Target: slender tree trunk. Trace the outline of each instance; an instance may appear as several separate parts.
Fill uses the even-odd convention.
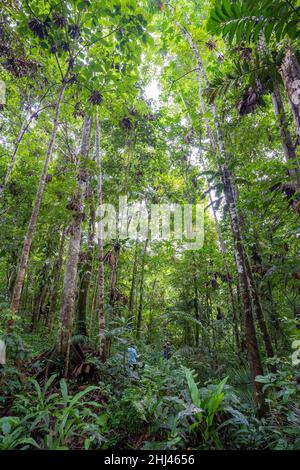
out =
[[[117,294],[118,267],[119,256],[120,252],[120,246],[118,242],[115,242],[113,247],[114,253],[114,261],[112,267],[110,286],[109,299],[109,305],[111,306],[113,315],[117,314],[116,313],[115,305]],[[110,357],[112,345],[112,339],[110,336],[105,342],[105,356],[106,358]]]
[[[149,312],[149,316],[147,340],[148,344],[151,344],[152,342],[153,331],[154,321],[154,317],[153,313],[155,302],[154,303],[154,298],[156,298],[156,292],[155,288],[157,283],[157,279],[155,279],[152,285],[151,291],[152,293],[150,301]]]
[[[226,250],[218,218],[216,208],[214,207],[213,200],[211,192],[212,190],[210,186],[209,182],[206,178],[210,203],[212,210],[216,228],[221,252],[223,256],[223,262],[227,283],[232,310],[234,329],[234,333],[236,342],[237,350],[240,354],[241,350],[241,344],[239,330],[239,320],[237,312],[237,308],[235,300],[233,291],[231,278],[225,256],[226,256]],[[207,133],[210,139],[213,150],[216,155],[217,150],[214,137],[208,122],[207,123]],[[201,93],[199,96],[202,112],[205,113],[205,108]],[[206,164],[203,158],[201,158],[201,162],[205,170]],[[189,112],[186,106],[185,102],[182,97],[183,104],[184,104],[189,116]],[[192,121],[190,117],[191,125],[193,125]]]
[[[300,145],[300,67],[296,57],[295,52],[291,45],[289,45],[286,52],[281,68],[281,73],[286,92],[287,94],[292,111],[295,123],[299,143]]]
[[[273,105],[277,120],[279,130],[281,138],[283,150],[285,157],[286,161],[292,165],[292,167],[288,169],[288,172],[292,183],[296,184],[298,188],[300,184],[300,167],[298,159],[296,153],[295,149],[295,145],[293,144],[291,135],[288,128],[288,124],[283,102],[282,99],[279,88],[277,83],[274,83],[274,90],[272,94]],[[300,81],[299,86],[300,88]]]
[[[45,259],[41,270],[38,276],[39,282],[36,279],[36,284],[40,285],[38,291],[34,297],[32,313],[31,328],[31,332],[36,332],[37,328],[43,306],[46,299],[49,286],[48,279],[48,273],[50,269],[50,265],[48,261],[51,255],[55,238],[50,236],[48,243],[47,251]]]
[[[13,290],[17,274],[17,270],[15,264],[15,260],[18,256],[18,255],[14,249],[13,250],[10,255],[8,260],[7,277],[7,291],[10,299],[13,293]]]
[[[295,321],[296,327],[299,331],[300,329],[300,305],[296,305],[294,309]]]
[[[257,406],[261,412],[263,408],[263,395],[261,385],[255,379],[257,375],[263,375],[263,371],[256,333],[251,301],[249,271],[246,259],[247,255],[244,248],[240,227],[240,222],[237,211],[233,193],[228,173],[225,168],[223,178],[226,201],[229,207],[231,225],[235,247],[235,252],[239,281],[242,305],[243,307],[243,317],[245,333],[245,337],[249,363]]]
[[[62,268],[65,244],[65,238],[66,230],[64,227],[61,237],[58,257],[54,265],[53,272],[54,270],[54,279],[53,284],[51,290],[50,298],[50,302],[48,314],[46,322],[46,325],[49,331],[52,331],[55,313],[56,313],[57,300]]]
[[[281,337],[285,338],[285,336],[282,330],[282,326],[280,321],[279,320],[277,313],[276,305],[274,303],[272,290],[272,286],[270,280],[268,280],[267,283],[265,295],[267,301],[269,305],[269,309],[270,321],[272,328],[272,332],[275,333],[271,336],[274,338],[274,342],[275,350],[277,349],[278,345],[278,338]]]
[[[36,332],[41,312],[42,309],[45,301],[48,289],[48,285],[43,285],[41,288],[34,304],[33,311],[31,326],[31,331],[32,333]]]
[[[226,250],[221,230],[220,226],[215,207],[214,208],[210,187],[209,189],[209,196],[214,218],[220,246],[220,249],[223,256],[223,262],[228,289],[231,304],[233,320],[235,340],[238,353],[242,352],[241,351],[241,346],[239,330],[239,320],[238,318],[236,304],[233,291],[232,282],[228,267],[225,256],[226,256]]]
[[[81,270],[80,282],[78,300],[78,308],[77,329],[77,333],[82,335],[87,336],[86,314],[87,308],[88,295],[92,272],[92,266],[94,246],[95,226],[95,212],[93,207],[91,207],[90,212],[89,234],[88,237],[88,249],[86,253],[82,252],[80,253],[84,259]]]
[[[118,243],[115,243],[113,248],[114,250],[114,262],[112,268],[111,278],[110,291],[109,302],[113,309],[114,309],[115,305],[116,295],[117,284],[118,268],[118,262],[120,250],[120,247]]]
[[[63,283],[62,300],[60,315],[60,329],[58,345],[58,351],[65,359],[65,376],[68,375],[69,358],[70,352],[73,320],[77,282],[77,278],[78,264],[81,240],[82,232],[82,224],[84,212],[84,203],[87,175],[85,171],[78,170],[77,183],[78,190],[76,198],[76,210],[74,210],[73,219],[70,229],[70,238]],[[78,158],[78,168],[80,165],[81,156],[87,158],[89,153],[90,136],[91,128],[91,118],[86,117],[84,121],[80,154]]]
[[[145,262],[146,254],[149,240],[148,237],[145,241],[144,248],[142,256],[141,272],[140,285],[140,292],[139,303],[137,319],[136,330],[136,337],[139,339],[141,335],[142,317],[143,312],[144,292],[144,278]]]
[[[265,347],[267,355],[270,358],[274,357],[274,352],[272,343],[267,324],[262,307],[254,278],[250,267],[248,258],[246,258],[246,262],[248,267],[248,272],[250,277],[249,279],[252,293],[252,297],[258,323],[261,332]]]
[[[103,235],[101,226],[99,224],[97,233],[98,251],[98,266],[96,292],[96,313],[98,320],[98,345],[100,357],[105,361],[105,351],[106,353],[105,336],[106,323],[105,314],[105,277],[103,255]],[[102,205],[103,201],[102,176],[102,170],[100,144],[100,130],[98,114],[97,112],[96,117],[95,148],[95,158],[98,170],[97,187],[97,202],[98,208]]]
[[[197,322],[200,322],[199,305],[198,291],[197,280],[195,276],[194,277],[194,293],[195,299],[194,297],[195,314],[195,318]],[[200,324],[196,323],[195,330],[195,344],[198,349],[199,346],[199,336],[200,330],[199,325]]]
[[[254,391],[256,403],[260,412],[263,412],[263,394],[261,384],[255,381],[256,375],[263,375],[263,371],[259,349],[256,334],[250,291],[248,267],[246,263],[246,253],[243,242],[241,232],[241,226],[237,210],[234,189],[232,182],[232,178],[228,169],[229,164],[228,157],[226,152],[222,133],[215,106],[212,103],[210,107],[217,135],[218,151],[224,163],[219,164],[223,177],[225,199],[229,209],[231,228],[234,241],[235,253],[236,260],[241,293],[247,350]],[[207,77],[197,47],[188,31],[179,23],[174,19],[174,22],[188,41],[190,48],[195,58],[197,66],[196,70],[199,90],[199,99],[202,110],[205,110],[203,99],[202,84],[202,79],[206,87],[208,83]],[[206,129],[213,148],[217,148],[213,133],[209,124],[208,119],[206,119]],[[174,17],[172,8],[168,2],[166,2],[172,16]]]
[[[60,88],[55,110],[55,115],[52,132],[48,146],[38,188],[26,234],[24,241],[17,275],[10,306],[12,313],[17,313],[20,306],[21,295],[23,286],[28,264],[29,255],[33,238],[41,202],[45,187],[48,168],[52,153],[59,125],[59,119],[61,104],[67,84],[66,76]],[[8,325],[9,331],[13,325],[11,321]]]
[[[136,281],[137,270],[138,262],[138,241],[136,241],[135,249],[133,266],[132,277],[130,293],[129,300],[129,306],[128,319],[131,323],[133,320],[133,314],[135,293]]]

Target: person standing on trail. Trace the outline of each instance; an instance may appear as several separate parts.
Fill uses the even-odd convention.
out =
[[[131,343],[128,348],[127,355],[129,368],[130,367],[134,369],[135,369],[137,364],[137,359],[140,357],[138,353],[134,344],[135,343]]]
[[[164,346],[164,351],[163,353],[164,359],[169,360],[171,357],[171,345],[169,341],[167,341]]]

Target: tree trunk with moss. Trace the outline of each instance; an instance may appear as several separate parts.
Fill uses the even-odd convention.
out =
[[[97,234],[98,265],[97,279],[96,294],[96,298],[95,302],[96,306],[96,315],[98,319],[98,342],[99,354],[102,360],[105,361],[106,348],[105,339],[106,320],[105,317],[105,276],[103,255],[104,257],[103,248],[103,233],[101,225],[99,223]],[[95,158],[97,166],[98,175],[97,180],[97,205],[99,209],[103,203],[102,160],[102,158],[100,147],[100,129],[98,113],[96,115],[95,149]]]
[[[80,256],[82,258],[81,263],[79,278],[79,289],[77,311],[77,321],[76,330],[79,335],[87,336],[87,324],[86,320],[89,288],[92,274],[93,253],[94,249],[95,223],[95,211],[92,206],[90,209],[90,217],[89,224],[88,241],[87,252],[81,251]]]
[[[281,66],[281,73],[286,92],[288,97],[291,108],[293,115],[297,134],[298,138],[298,144],[300,144],[300,66],[297,60],[295,52],[292,46],[290,44],[286,51],[286,53],[283,62]]]
[[[58,343],[58,353],[65,358],[65,375],[68,376],[69,357],[70,351],[75,301],[77,286],[77,276],[79,256],[82,232],[82,225],[84,214],[84,207],[86,183],[88,178],[87,171],[80,167],[83,159],[87,158],[89,154],[91,123],[91,117],[85,117],[82,134],[82,139],[80,151],[77,162],[78,171],[77,178],[77,193],[72,205],[73,215],[73,219],[69,229],[70,237],[66,263],[64,275],[61,306],[60,317],[60,329]]]
[[[273,105],[281,138],[282,146],[286,161],[289,165],[288,172],[290,177],[291,183],[296,185],[296,187],[300,187],[300,166],[298,158],[296,152],[295,148],[295,144],[293,144],[291,135],[289,131],[286,113],[285,112],[284,106],[278,85],[275,82],[274,86],[274,90],[272,94]]]

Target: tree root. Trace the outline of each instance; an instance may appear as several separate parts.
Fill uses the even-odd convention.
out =
[[[99,382],[99,371],[96,365],[89,359],[92,357],[101,360],[98,353],[90,347],[85,347],[78,343],[73,343],[71,344],[67,378],[83,379],[91,383]],[[41,354],[32,361],[31,366],[36,369],[38,363],[42,362],[43,366],[42,369],[37,372],[35,376],[37,380],[42,379],[47,379],[50,375],[55,373],[58,374],[58,378],[62,377],[66,377],[65,372],[65,356],[61,355],[56,345],[54,348]]]

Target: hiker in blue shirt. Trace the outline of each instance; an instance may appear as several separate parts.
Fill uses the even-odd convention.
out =
[[[172,354],[171,349],[171,345],[169,341],[166,341],[165,346],[164,344],[164,348],[163,355],[164,359],[168,360],[170,359]]]
[[[136,368],[137,363],[137,359],[140,357],[136,350],[135,344],[131,343],[128,348],[127,356],[128,360],[128,365],[134,369]]]

